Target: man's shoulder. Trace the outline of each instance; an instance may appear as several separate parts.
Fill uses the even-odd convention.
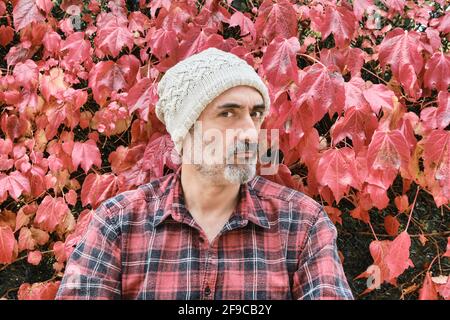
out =
[[[278,202],[285,207],[290,208],[294,211],[309,215],[313,218],[318,215],[323,206],[311,197],[300,191],[280,184],[270,180],[262,176],[257,175],[252,182],[252,187],[256,192],[257,196],[262,200],[269,201],[273,200]]]
[[[128,210],[134,208],[142,204],[157,200],[165,196],[170,187],[174,174],[170,173],[168,174],[154,179],[133,189],[124,191],[119,193],[114,196],[103,201],[102,205],[109,211],[111,215],[116,215],[119,211]]]

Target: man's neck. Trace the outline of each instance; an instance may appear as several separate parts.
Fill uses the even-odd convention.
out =
[[[216,219],[228,218],[236,207],[238,200],[240,184],[222,183],[215,182],[199,173],[192,165],[183,164],[181,170],[181,182],[184,196],[187,208],[195,218],[205,221],[213,221]]]

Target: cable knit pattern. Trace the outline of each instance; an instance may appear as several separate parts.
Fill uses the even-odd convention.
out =
[[[247,85],[255,88],[261,93],[266,108],[265,117],[270,111],[270,99],[267,86],[253,68],[246,61],[231,53],[225,52],[216,48],[208,48],[181,61],[168,70],[160,80],[157,90],[159,98],[155,111],[159,120],[163,122],[174,143],[176,151],[181,154],[183,140],[202,112],[211,101],[225,91],[239,85]]]

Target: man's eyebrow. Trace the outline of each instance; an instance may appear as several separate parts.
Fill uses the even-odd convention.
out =
[[[241,109],[242,107],[240,104],[231,102],[232,103],[227,103],[217,106],[217,109],[227,109],[232,108]],[[253,106],[252,110],[256,110],[265,109],[265,104],[263,103],[261,104],[257,104]]]

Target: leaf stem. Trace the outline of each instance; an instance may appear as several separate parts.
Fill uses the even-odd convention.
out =
[[[4,270],[11,265],[19,261],[23,260],[28,257],[28,253],[27,255],[25,255],[19,258],[8,264],[6,264],[0,268],[0,272]],[[45,254],[53,252],[55,250],[49,250],[45,251],[41,251],[41,254]]]
[[[301,53],[298,54],[301,56],[303,56],[315,62],[320,64],[321,65],[325,68],[327,68],[322,62],[311,56],[307,54]]]
[[[370,216],[368,222],[368,223],[372,232],[372,233],[374,236],[377,242],[378,240],[379,242],[379,240],[376,233],[375,232],[372,225],[370,221]]]
[[[407,231],[410,223],[413,212],[416,202],[417,198],[420,188],[421,187],[417,186],[417,189],[413,203],[411,207],[411,208],[407,224],[405,230],[406,231]]]

